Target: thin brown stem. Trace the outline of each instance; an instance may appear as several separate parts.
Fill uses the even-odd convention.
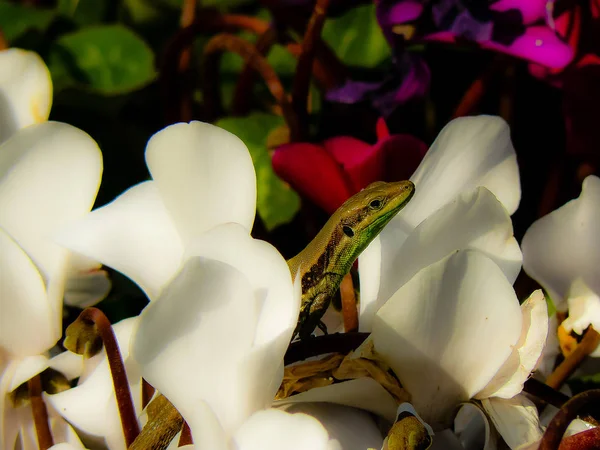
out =
[[[42,450],[46,450],[54,445],[53,438],[50,428],[48,418],[48,414],[42,395],[42,387],[40,375],[39,374],[28,381],[28,387],[32,411],[39,449]]]
[[[236,116],[242,116],[248,113],[250,102],[250,93],[255,80],[254,76],[255,72],[251,64],[247,62],[239,76],[234,92],[232,104],[232,114]],[[263,56],[267,55],[270,50],[277,40],[277,31],[275,27],[271,26],[264,33],[260,35],[256,42],[256,50]]]
[[[192,55],[192,48],[191,43],[180,54],[178,71],[184,82],[184,86],[180,98],[180,104],[179,108],[180,112],[179,119],[184,122],[189,122],[192,118],[192,87],[190,70]],[[180,22],[181,29],[189,26],[194,22],[196,14],[196,0],[184,0]]]
[[[128,450],[146,450],[150,449],[157,450],[162,450],[167,448],[178,432],[182,430],[183,418],[174,406],[161,394],[155,397],[146,409],[148,417],[148,421],[141,432],[132,444],[128,446]]]
[[[183,423],[182,432],[179,441],[178,446],[181,447],[185,445],[192,445],[193,441],[190,427],[189,426],[185,420]]]
[[[590,326],[585,333],[582,340],[571,354],[563,360],[563,362],[550,374],[546,380],[546,384],[555,389],[559,389],[562,385],[573,373],[590,353],[594,351],[600,342],[600,334],[594,330],[592,326]]]
[[[142,379],[142,408],[145,408],[153,397],[155,390],[153,386],[148,383],[145,379]]]
[[[180,98],[184,95],[181,91],[178,81],[181,54],[192,45],[198,34],[219,31],[233,31],[245,30],[257,34],[262,34],[269,28],[269,24],[265,21],[251,16],[224,14],[209,10],[200,10],[194,21],[177,32],[166,46],[165,52],[161,62],[159,83],[161,87],[161,92],[165,113],[165,122],[169,124],[179,120],[180,110]]]
[[[564,434],[571,421],[577,417],[581,411],[590,406],[600,403],[600,389],[596,389],[583,392],[573,397],[561,407],[548,426],[540,442],[539,450],[557,450],[559,447]]]
[[[118,345],[117,340],[110,322],[101,310],[91,307],[85,309],[80,315],[78,320],[87,321],[94,323],[101,338],[106,351],[107,358],[112,377],[117,403],[126,444],[129,447],[139,433],[139,428],[128,381],[124,365]]]
[[[0,28],[0,51],[5,50],[9,48],[9,45],[2,30]]]
[[[358,331],[358,316],[356,298],[352,276],[349,272],[343,279],[340,285],[341,301],[345,332],[351,332]]]
[[[306,140],[308,136],[308,113],[307,106],[313,63],[317,46],[326,17],[328,6],[329,8],[329,0],[317,0],[311,17],[306,28],[302,45],[302,49],[299,58],[293,82],[292,97],[292,103],[295,113],[298,118],[299,130],[299,140]]]
[[[222,33],[213,37],[206,45],[204,51],[204,61],[202,65],[203,72],[205,105],[213,120],[220,110],[220,92],[218,82],[218,74],[220,57],[225,50],[238,54],[260,74],[282,111],[284,118],[289,129],[292,140],[298,139],[298,121],[279,78],[270,64],[258,51],[254,45],[237,36],[226,33]]]

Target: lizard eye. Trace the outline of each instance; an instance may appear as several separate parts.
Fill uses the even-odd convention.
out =
[[[342,229],[345,235],[349,236],[347,237],[352,237],[354,236],[354,232],[352,228],[346,225],[342,227]]]
[[[381,208],[382,206],[382,201],[379,199],[375,199],[370,202],[369,207],[376,210]]]

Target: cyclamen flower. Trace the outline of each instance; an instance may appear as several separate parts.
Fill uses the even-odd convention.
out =
[[[548,16],[547,8],[548,0],[538,0],[518,3],[511,0],[502,0],[485,4],[460,0],[439,0],[432,2],[426,2],[419,0],[377,0],[377,14],[379,22],[388,40],[393,41],[395,31],[401,32],[399,26],[419,19],[419,23],[407,38],[411,40],[453,42],[463,39],[474,42],[485,48],[525,59],[552,68],[560,68],[566,66],[572,59],[573,53],[570,47],[560,39],[553,28],[552,18]]]
[[[419,140],[409,135],[390,135],[385,122],[381,118],[377,125],[377,144],[371,145],[352,137],[346,136],[331,137],[321,144],[303,143],[288,143],[277,148],[272,158],[273,168],[280,177],[291,184],[293,188],[331,215],[347,199],[374,181],[400,181],[408,178],[420,162],[427,149],[426,145]]]
[[[9,405],[8,393],[47,368],[49,363],[45,354],[61,338],[62,308],[66,278],[69,274],[70,253],[53,242],[53,236],[68,223],[80,217],[91,209],[99,186],[102,170],[102,158],[97,144],[85,133],[67,124],[47,122],[28,127],[16,133],[0,147],[0,284],[2,291],[0,298],[0,420],[0,435],[3,448],[12,449],[17,435],[21,434],[20,441],[31,432],[25,429],[33,426],[31,421],[22,422],[19,418],[21,411]],[[36,442],[23,440],[24,449]]]
[[[524,270],[547,290],[556,307],[560,311],[568,310],[568,318],[560,325],[568,332],[573,331],[581,336],[589,325],[600,331],[600,282],[599,255],[600,251],[597,233],[597,226],[600,219],[600,177],[588,176],[583,183],[580,197],[571,201],[533,223],[524,236],[522,244],[524,259]],[[600,350],[596,349],[592,356],[600,356]]]
[[[20,129],[32,124],[47,121],[52,103],[52,83],[49,70],[39,55],[30,51],[13,48],[0,51],[0,144],[5,141]]]

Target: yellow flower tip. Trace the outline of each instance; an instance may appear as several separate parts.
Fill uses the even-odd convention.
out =
[[[424,425],[418,418],[407,412],[403,412],[399,417],[397,422],[393,425],[388,434],[386,446],[383,447],[388,450],[425,450],[430,448],[432,444],[432,439]]]
[[[78,319],[68,326],[65,333],[66,336],[64,340],[63,345],[70,351],[88,358],[95,356],[102,348],[102,340],[96,325],[88,320],[82,320],[78,318]]]

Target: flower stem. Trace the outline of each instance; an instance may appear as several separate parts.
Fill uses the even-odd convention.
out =
[[[310,82],[317,43],[319,42],[321,33],[326,17],[327,10],[329,6],[329,0],[317,0],[311,17],[306,28],[302,45],[302,49],[299,58],[293,82],[292,97],[292,104],[298,120],[299,130],[298,140],[306,140],[308,135],[308,114],[307,107]]]
[[[109,321],[102,311],[96,308],[91,307],[85,309],[76,320],[92,322],[96,327],[106,351],[107,358],[112,376],[116,399],[126,444],[129,447],[139,433],[139,427],[124,365],[116,338],[112,327]]]
[[[600,342],[600,334],[594,330],[592,326],[590,326],[585,333],[582,340],[575,349],[548,377],[545,381],[547,385],[555,389],[559,389],[562,385],[573,373],[590,353],[594,351]]]
[[[2,30],[0,28],[0,51],[5,50],[9,48],[9,45]]]
[[[182,95],[180,97],[179,115],[178,120],[185,122],[192,120],[192,91],[190,71],[190,67],[192,56],[192,48],[190,44],[180,53],[178,70],[180,76],[184,79]],[[181,28],[189,27],[194,22],[196,13],[196,0],[184,0],[181,13],[180,24]]]
[[[239,55],[261,75],[267,86],[280,107],[289,130],[293,141],[298,138],[298,120],[279,78],[273,68],[257,49],[256,46],[237,36],[225,33],[221,33],[213,37],[206,45],[204,51],[204,60],[202,66],[203,72],[205,104],[213,119],[217,115],[220,102],[220,92],[218,82],[219,58],[224,51],[230,51]]]
[[[148,416],[148,421],[133,443],[128,446],[128,450],[146,450],[150,449],[157,450],[162,450],[167,448],[177,433],[181,430],[183,422],[183,417],[172,404],[164,395],[160,394],[153,399],[146,409]]]
[[[358,320],[357,305],[352,276],[349,272],[343,279],[340,285],[341,300],[344,325],[344,330],[346,333],[353,332],[358,330]]]
[[[192,445],[193,443],[192,435],[191,434],[191,430],[188,424],[184,420],[183,424],[182,431],[179,441],[178,446],[181,447],[185,445]]]
[[[600,403],[600,389],[596,389],[583,392],[573,397],[561,407],[548,426],[540,442],[539,450],[558,450],[564,433],[572,420],[576,418],[585,407]]]
[[[474,113],[482,98],[488,88],[493,75],[496,73],[499,68],[505,64],[505,59],[499,56],[493,59],[491,63],[487,66],[478,78],[472,83],[463,96],[453,115],[453,118],[463,117]]]
[[[155,390],[153,386],[149,384],[146,380],[142,378],[142,408],[145,408],[153,397]]]
[[[251,16],[227,14],[221,14],[211,10],[201,10],[196,16],[195,20],[178,31],[171,39],[167,45],[160,66],[160,76],[159,83],[165,111],[165,122],[170,124],[179,120],[179,100],[181,96],[180,85],[177,81],[179,74],[181,55],[190,46],[200,33],[229,30],[233,31],[244,30],[258,34],[262,34],[268,29],[269,25],[266,21]]]
[[[42,450],[46,450],[54,445],[53,439],[48,420],[48,414],[42,395],[41,376],[39,374],[29,380],[28,383],[29,394],[31,403],[32,411],[39,449]]]
[[[254,83],[254,75],[255,71],[250,63],[246,62],[237,82],[233,96],[232,107],[232,114],[236,116],[242,116],[248,113],[249,109],[250,92]],[[259,36],[256,42],[256,50],[263,56],[267,55],[272,46],[274,45],[277,39],[277,31],[274,26],[270,26],[266,31]]]

